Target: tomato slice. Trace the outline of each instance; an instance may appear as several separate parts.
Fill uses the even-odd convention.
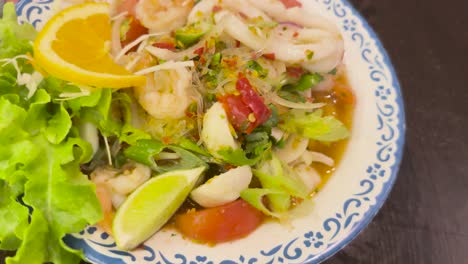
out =
[[[130,24],[125,36],[125,39],[121,41],[121,42],[123,46],[127,45],[135,40],[142,35],[147,34],[149,30],[145,27],[134,17],[129,16],[128,19],[130,19]]]
[[[244,76],[240,76],[238,80],[236,85],[236,89],[240,92],[243,102],[251,109],[255,117],[254,127],[262,124],[269,119],[271,114],[271,110],[265,105],[263,98],[254,91],[248,79]]]
[[[175,221],[177,229],[186,237],[197,241],[208,243],[214,243],[225,242],[235,240],[246,236],[255,230],[263,221],[265,217],[262,212],[253,207],[243,200],[240,199],[231,203],[222,206],[196,211],[190,211],[184,214],[176,216]]]
[[[251,110],[244,103],[241,97],[242,96],[230,94],[223,97],[218,98],[223,104],[223,106],[227,113],[230,122],[234,128],[238,131],[242,131],[249,130],[249,126],[253,125],[248,119],[249,114],[251,114]]]

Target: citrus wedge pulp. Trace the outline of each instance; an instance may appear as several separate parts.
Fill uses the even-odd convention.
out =
[[[111,31],[111,26],[109,14],[110,8],[108,4],[102,3],[86,3],[67,8],[53,16],[39,33],[34,43],[34,61],[47,72],[52,75],[67,81],[88,86],[111,88],[121,88],[144,85],[146,77],[134,75],[123,67],[114,62],[110,55]]]
[[[194,168],[196,169],[182,170],[178,170],[165,173],[155,177],[139,187],[131,194],[118,210],[113,221],[113,232],[114,238],[118,247],[124,250],[130,250],[136,247],[150,237],[164,225],[182,204],[196,184],[205,167]]]

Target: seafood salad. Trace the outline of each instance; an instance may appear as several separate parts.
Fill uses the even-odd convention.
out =
[[[13,4],[5,4],[4,17],[0,22],[0,136],[3,144],[0,148],[0,216],[0,249],[18,251],[7,263],[77,263],[81,255],[63,243],[64,234],[78,232],[87,225],[96,224],[113,236],[119,249],[133,250],[162,228],[174,228],[185,238],[198,243],[216,244],[243,238],[253,232],[268,218],[284,223],[295,217],[289,212],[319,191],[336,168],[350,134],[355,97],[346,80],[344,57],[344,43],[339,30],[333,23],[313,10],[305,9],[299,0],[123,0],[109,2],[54,2],[56,13],[38,33],[31,25],[17,25]],[[37,252],[32,261],[25,250]]]

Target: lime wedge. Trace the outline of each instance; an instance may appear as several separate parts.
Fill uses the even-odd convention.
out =
[[[118,210],[113,221],[113,233],[117,246],[124,250],[131,250],[149,238],[165,224],[185,200],[196,183],[198,179],[205,169],[205,166],[188,170],[178,170],[165,173],[155,177],[144,184],[134,191],[127,199]]]

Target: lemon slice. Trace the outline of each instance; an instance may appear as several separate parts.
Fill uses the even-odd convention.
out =
[[[117,246],[124,250],[131,250],[149,238],[165,224],[185,200],[196,183],[198,179],[205,169],[205,166],[193,169],[172,171],[155,177],[141,186],[131,194],[118,210],[113,222],[113,233]]]
[[[39,33],[34,43],[34,54],[35,62],[47,72],[57,77],[74,83],[97,87],[120,88],[143,85],[146,77],[134,75],[123,67],[114,62],[110,55],[111,31],[111,25],[109,16],[110,8],[108,4],[102,3],[86,3],[67,8],[53,16]]]

